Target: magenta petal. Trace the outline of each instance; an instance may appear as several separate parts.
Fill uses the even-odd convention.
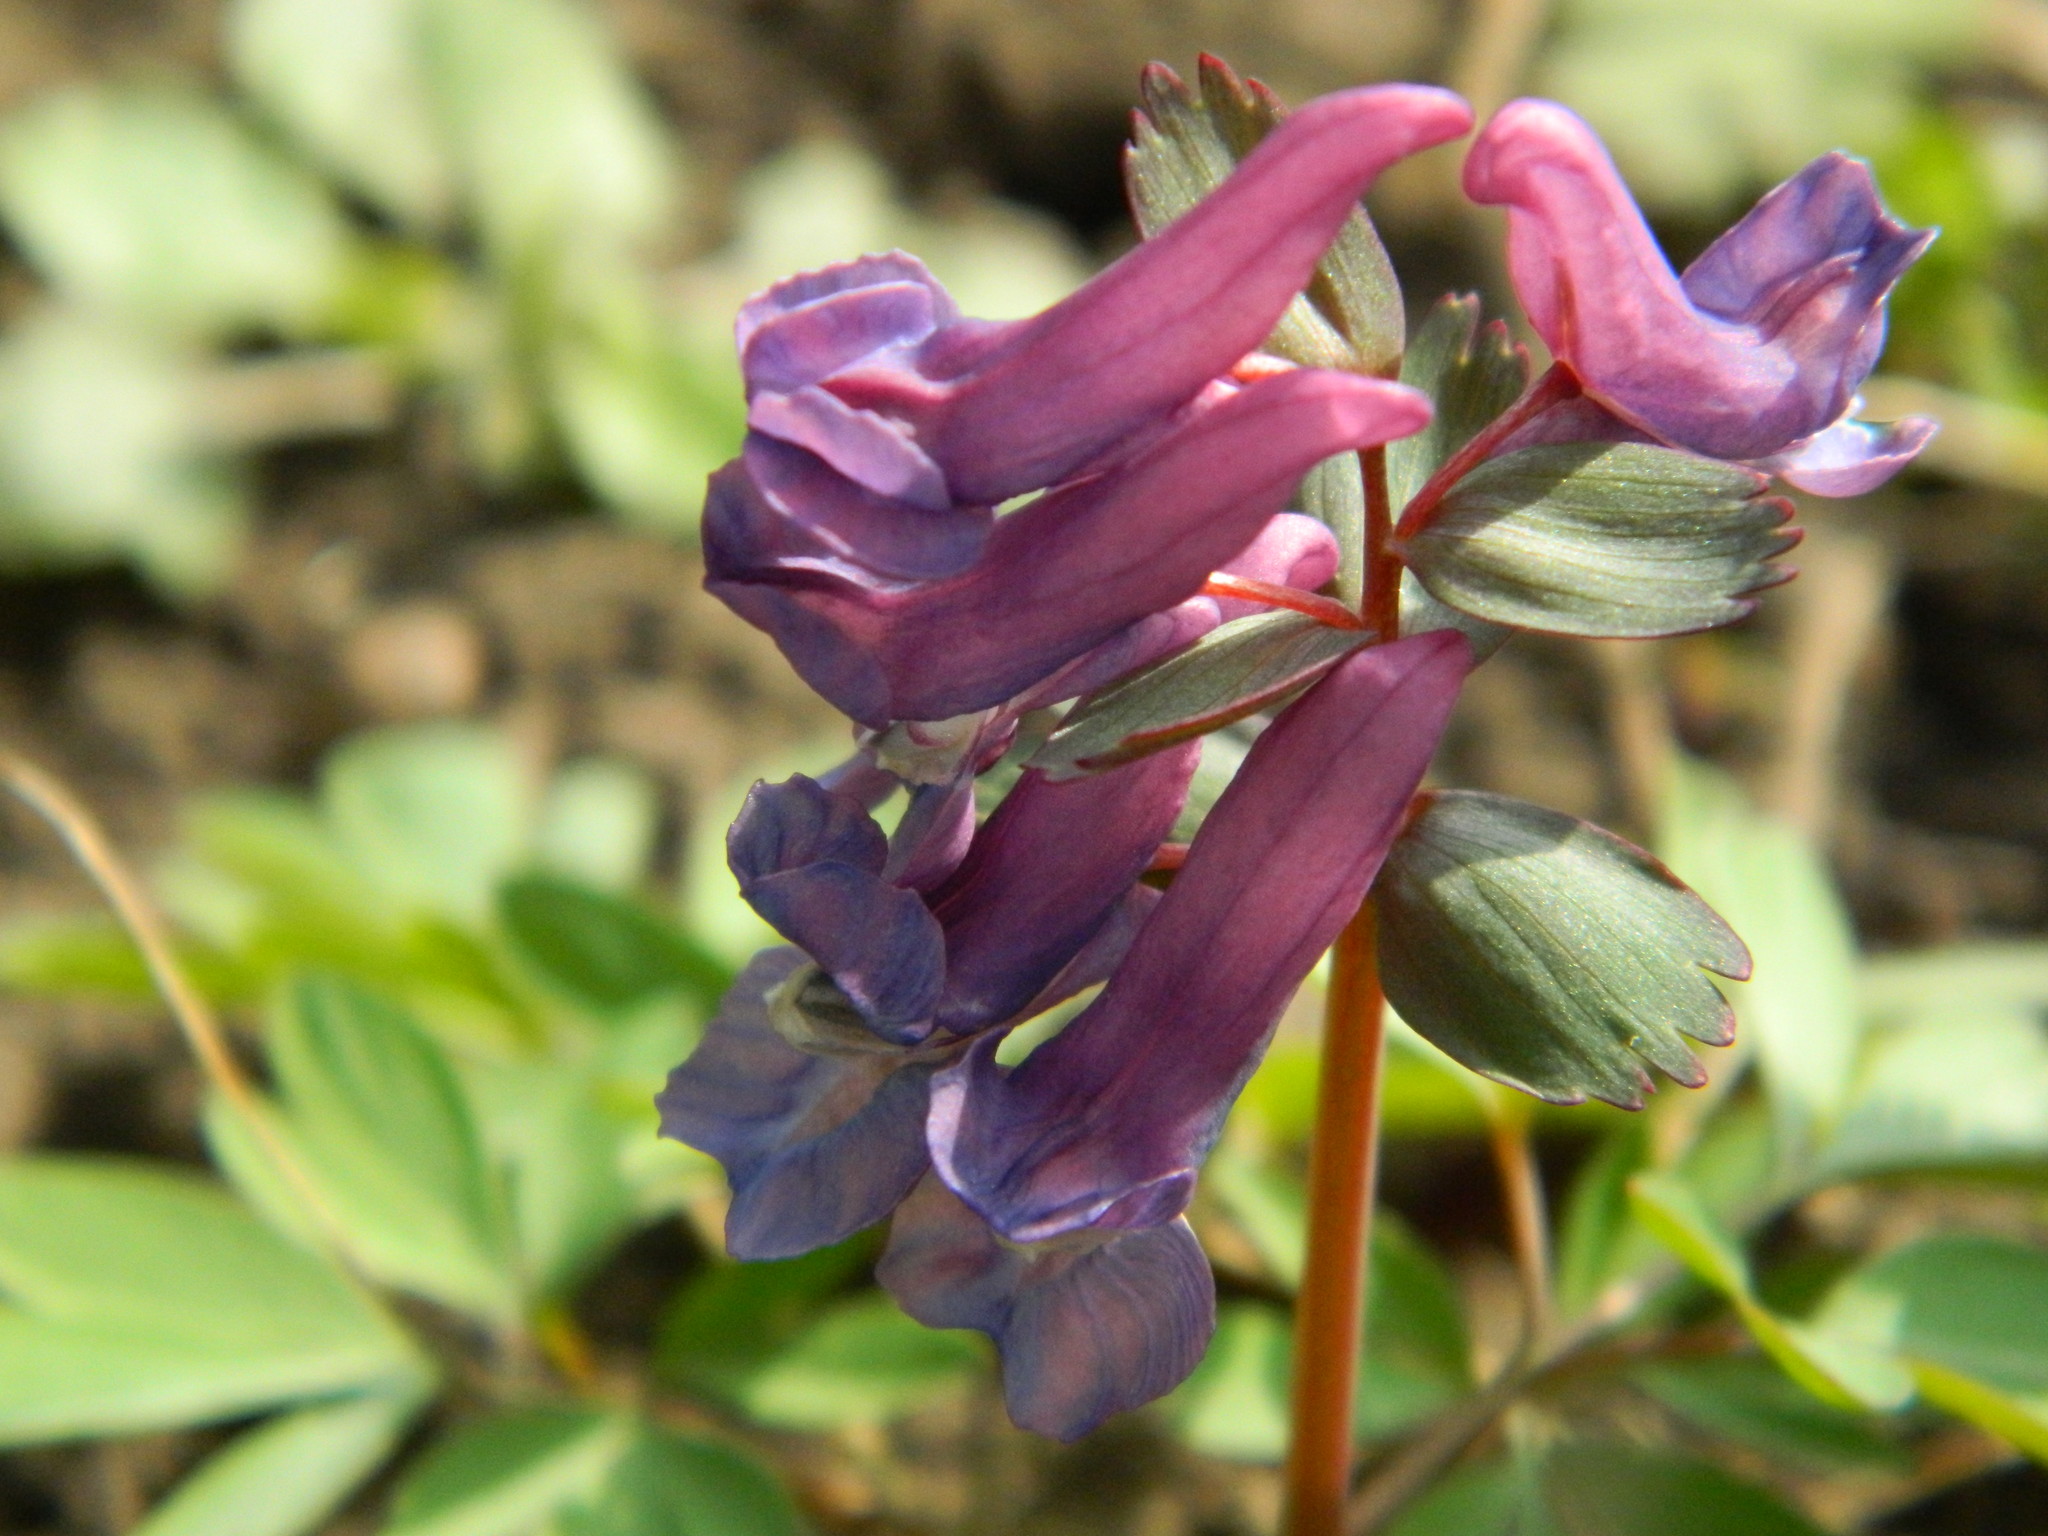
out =
[[[1086,945],[1138,879],[1178,818],[1200,754],[1200,742],[1190,742],[1108,772],[1054,783],[1037,770],[1027,771],[978,833],[965,861],[930,897],[931,910],[946,933],[946,981],[934,1016],[939,1027],[958,1035],[972,1034],[1016,1017]]]
[[[1470,131],[1471,109],[1453,93],[1427,86],[1387,85],[1338,92],[1309,102],[1279,125],[1216,191],[1157,237],[1147,240],[1063,302],[1032,319],[974,334],[942,330],[926,346],[919,366],[928,378],[954,381],[937,397],[892,399],[893,378],[853,372],[832,385],[852,404],[902,407],[960,501],[991,502],[1061,480],[1110,444],[1175,409],[1264,340],[1368,187],[1391,163]]]
[[[1862,494],[1883,484],[1918,456],[1940,428],[1929,418],[1911,417],[1883,424],[1844,420],[1783,453],[1756,463],[1756,467],[1777,475],[1799,489],[1821,497],[1844,497]]]
[[[741,464],[730,465],[710,478],[704,517],[704,538],[727,552],[730,562],[755,569],[809,563],[821,569],[842,569],[859,579],[931,580],[953,576],[969,568],[984,550],[995,518],[988,507],[954,507],[935,513],[875,494],[837,472],[812,452],[758,433],[748,433]]]
[[[1003,1242],[939,1181],[927,1178],[898,1210],[876,1276],[908,1314],[931,1327],[976,1328],[994,1340],[1002,1357],[1006,1407],[1017,1426],[1064,1441],[1078,1439],[1112,1415],[1150,1402],[1180,1384],[1199,1362],[1215,1327],[1214,1283],[1206,1257],[1185,1220],[1088,1244],[1065,1243],[1032,1250]]]
[[[1376,445],[1416,431],[1428,420],[1429,404],[1418,392],[1390,382],[1314,370],[1300,370],[1259,381],[1198,416],[1122,468],[1047,494],[996,523],[983,558],[957,578],[927,583],[884,583],[826,563],[781,562],[762,567],[722,540],[719,523],[706,518],[707,587],[772,636],[801,675],[839,708],[866,724],[950,718],[1004,702],[1143,616],[1171,607],[1195,593],[1209,574],[1240,553],[1283,505],[1307,467],[1337,452]]]
[[[691,1058],[672,1072],[657,1101],[663,1134],[719,1159],[734,1191],[727,1221],[727,1248],[736,1258],[778,1259],[830,1244],[880,1220],[905,1196],[928,1166],[922,1135],[931,1065],[896,1055],[823,1056],[800,1051],[778,1035],[768,1018],[765,996],[806,962],[794,949],[776,948],[757,954],[731,988]]]
[[[1598,138],[1584,122],[1557,103],[1522,99],[1501,108],[1475,141],[1463,171],[1466,191],[1478,202],[1508,206],[1508,257],[1517,293],[1537,332],[1601,403],[1664,442],[1711,456],[1739,460],[1764,459],[1827,428],[1843,416],[1882,344],[1883,303],[1893,283],[1932,237],[1885,216],[1865,168],[1843,156],[1825,156],[1771,194],[1708,251],[1681,282],[1666,260]]]
[[[1287,710],[1260,738],[1192,844],[1186,863],[1098,1000],[1014,1070],[1000,1068],[988,1040],[935,1078],[928,1135],[935,1167],[945,1182],[1013,1242],[1036,1242],[1083,1229],[1148,1225],[1172,1217],[1186,1198],[1195,1171],[1288,999],[1357,908],[1397,832],[1472,660],[1462,636],[1440,631],[1356,653]]]

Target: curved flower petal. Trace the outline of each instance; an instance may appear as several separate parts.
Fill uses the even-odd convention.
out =
[[[801,774],[781,784],[754,784],[727,836],[728,858],[744,898],[778,933],[807,952],[831,977],[878,1034],[891,1039],[921,1038],[940,994],[945,968],[944,934],[918,895],[883,878],[887,840],[856,798],[832,793]]]
[[[1142,616],[1171,607],[1195,593],[1209,574],[1241,552],[1281,507],[1308,466],[1339,451],[1376,445],[1418,430],[1429,418],[1427,398],[1399,384],[1311,369],[1260,380],[1201,414],[1116,471],[1050,493],[996,523],[983,556],[972,568],[943,582],[892,582],[853,572],[842,563],[794,559],[759,565],[728,530],[751,523],[761,494],[739,462],[714,474],[704,518],[708,589],[772,636],[804,680],[853,718],[878,727],[893,719],[944,719],[1008,700]]]
[[[1672,271],[1598,138],[1584,122],[1557,103],[1525,99],[1503,106],[1475,141],[1464,166],[1464,189],[1477,201],[1509,208],[1508,254],[1513,282],[1535,329],[1595,397],[1622,417],[1668,443],[1715,457],[1746,460],[1767,458],[1828,428],[1843,417],[1882,344],[1884,300],[1900,274],[1924,249],[1932,233],[1909,229],[1884,214],[1866,167],[1841,155],[1823,157],[1768,196],[1680,278]]]
[[[1264,340],[1375,178],[1397,160],[1470,131],[1471,109],[1454,93],[1427,86],[1387,85],[1337,92],[1309,102],[1279,125],[1208,198],[1162,233],[1137,247],[1070,297],[1034,318],[1009,324],[941,327],[918,350],[914,373],[892,359],[841,371],[826,386],[850,405],[913,424],[917,439],[940,466],[955,501],[993,502],[1064,479],[1112,444],[1172,412]]]
[[[1862,494],[1884,483],[1914,459],[1939,430],[1938,423],[1924,417],[1907,417],[1896,422],[1880,424],[1846,419],[1781,454],[1757,462],[1757,467],[1779,476],[1802,491],[1825,497],[1844,497]]]
[[[692,1056],[672,1072],[658,1100],[662,1134],[707,1152],[725,1167],[733,1192],[726,1233],[728,1251],[742,1259],[786,1258],[839,1240],[883,1218],[905,1196],[928,1166],[923,1136],[931,1064],[902,1054],[817,1055],[795,1048],[776,1031],[769,1017],[767,996],[807,963],[795,949],[775,948],[755,956],[731,988]]]
[[[929,895],[931,910],[946,934],[946,979],[934,1016],[938,1026],[957,1035],[973,1034],[1017,1016],[1080,952],[1136,882],[1180,814],[1200,753],[1200,742],[1191,742],[1108,772],[1054,783],[1037,770],[1027,771],[980,830],[966,858],[948,881]]]
[[[998,1066],[989,1036],[935,1078],[928,1135],[935,1167],[944,1181],[1013,1242],[1041,1241],[1081,1230],[1129,1229],[1167,1221],[1185,1204],[1194,1174],[1288,999],[1364,898],[1426,767],[1472,659],[1463,637],[1440,631],[1356,653],[1292,706],[1262,735],[1195,839],[1182,869],[1099,999],[1013,1071]]]
[[[984,551],[995,518],[990,508],[956,506],[937,514],[862,489],[806,450],[753,431],[746,438],[742,458],[750,495],[718,499],[716,480],[705,513],[708,538],[714,526],[730,563],[741,568],[771,568],[782,562],[806,561],[825,569],[842,568],[857,579],[934,580],[956,575],[970,567]]]
[[[899,250],[840,262],[779,281],[741,306],[735,325],[736,346],[748,369],[749,389],[798,387],[818,381],[852,360],[891,345],[914,344],[960,316],[949,295],[919,259]],[[864,295],[879,289],[890,297],[872,304]],[[921,301],[903,294],[905,288],[922,289],[926,297]]]
[[[876,1276],[909,1315],[928,1326],[976,1328],[994,1340],[1002,1358],[1007,1410],[1017,1426],[1064,1441],[1078,1439],[1113,1414],[1140,1406],[1177,1386],[1199,1361],[1216,1326],[1214,1283],[1206,1257],[1185,1220],[1089,1243],[1048,1244],[1034,1250],[1004,1242],[937,1179],[926,1178],[898,1211]]]

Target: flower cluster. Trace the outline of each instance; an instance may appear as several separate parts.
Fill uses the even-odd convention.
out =
[[[921,263],[901,253],[864,257],[781,282],[746,305],[737,322],[751,428],[742,455],[713,476],[703,524],[709,589],[773,637],[800,675],[860,727],[861,752],[832,776],[756,785],[727,839],[741,894],[788,943],[756,956],[660,1099],[664,1131],[719,1158],[733,1186],[726,1241],[737,1258],[793,1256],[894,1217],[878,1277],[924,1323],[983,1330],[999,1345],[1012,1417],[1063,1439],[1173,1387],[1199,1360],[1215,1316],[1210,1269],[1184,1217],[1200,1166],[1288,1000],[1360,905],[1401,832],[1475,652],[1455,601],[1414,592],[1387,633],[1322,594],[1359,534],[1291,509],[1308,471],[1409,438],[1431,424],[1432,399],[1416,387],[1343,368],[1298,367],[1260,351],[1382,170],[1471,130],[1469,108],[1445,90],[1395,84],[1335,93],[1280,119],[1198,202],[1070,298],[1031,320],[965,320]],[[1879,350],[1887,290],[1930,238],[1886,217],[1862,163],[1829,155],[1769,195],[1681,276],[1673,274],[1590,129],[1557,105],[1524,100],[1501,110],[1468,151],[1466,192],[1508,208],[1509,266],[1527,317],[1556,360],[1542,380],[1446,454],[1399,511],[1401,540],[1425,529],[1468,474],[1536,445],[1633,444],[1743,465],[1822,496],[1865,491],[1913,457],[1932,426],[1856,422],[1856,392]],[[1235,710],[1221,666],[1208,703],[1089,772],[1030,756],[1047,710],[1133,687],[1270,606],[1336,627],[1344,638]],[[1284,700],[1187,847],[1167,842],[1187,806],[1202,729]],[[1094,999],[1019,1062],[1002,1053],[1013,1028],[1100,985]],[[980,820],[976,792],[1003,763],[1007,794]],[[887,835],[873,813],[900,789],[907,803]]]

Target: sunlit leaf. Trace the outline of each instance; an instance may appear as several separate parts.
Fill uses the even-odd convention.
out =
[[[1191,1376],[1166,1400],[1165,1411],[1178,1434],[1191,1448],[1204,1455],[1255,1463],[1275,1463],[1284,1455],[1288,1437],[1288,1390],[1291,1332],[1285,1317],[1272,1306],[1240,1302],[1221,1305],[1212,1342]]]
[[[1227,623],[1179,652],[1077,704],[1032,762],[1056,774],[1115,765],[1211,731],[1269,706],[1302,687],[1371,638],[1361,631],[1332,628],[1302,614],[1285,611],[1252,615]]]
[[[1795,1382],[1821,1400],[1845,1409],[1898,1407],[1912,1394],[1912,1379],[1890,1351],[1854,1330],[1832,1325],[1827,1318],[1810,1325],[1781,1318],[1757,1300],[1746,1258],[1703,1206],[1696,1193],[1670,1174],[1639,1174],[1629,1186],[1639,1217],[1698,1277],[1727,1297],[1754,1338]]]
[[[388,1457],[421,1405],[415,1394],[358,1397],[300,1409],[243,1432],[179,1483],[134,1531],[131,1536],[299,1536],[320,1526],[340,1503]]]
[[[219,1189],[188,1175],[112,1159],[40,1157],[0,1162],[0,1441],[15,1444],[99,1434],[133,1433],[239,1416],[299,1400],[360,1390],[416,1391],[428,1368],[396,1324],[325,1262],[269,1231]]]
[[[596,1408],[547,1406],[507,1409],[465,1425],[434,1446],[406,1475],[396,1491],[384,1536],[530,1536],[572,1505],[592,1500],[635,1442],[638,1425],[623,1413]]]
[[[1959,1235],[1930,1238],[1893,1251],[1850,1275],[1828,1298],[1821,1313],[1824,1324],[1864,1339],[1869,1347],[1897,1350],[1924,1399],[2007,1439],[2038,1459],[2048,1460],[2048,1253],[1995,1238]]]
[[[1651,445],[1586,443],[1526,448],[1490,459],[1452,486],[1425,527],[1399,545],[1403,558],[1435,598],[1492,623],[1562,634],[1642,638],[1690,632],[1731,622],[1754,610],[1755,593],[1786,578],[1771,562],[1797,540],[1782,527],[1792,513],[1788,502],[1764,494],[1768,479],[1747,469]]]
[[[1203,57],[1197,94],[1164,65],[1151,65],[1141,78],[1142,109],[1134,118],[1134,145],[1127,161],[1127,181],[1141,232],[1149,238],[1198,203],[1276,123],[1285,110],[1261,84],[1241,81],[1225,64]],[[1308,292],[1291,304],[1265,349],[1305,365],[1349,368],[1366,373],[1391,373],[1401,356],[1405,326],[1400,291],[1384,247],[1362,209],[1353,214],[1324,258]]]
[[[927,1328],[904,1315],[888,1296],[873,1292],[832,1306],[748,1379],[738,1396],[750,1415],[764,1423],[790,1429],[829,1430],[854,1424],[883,1422],[962,1394],[987,1361],[985,1343],[971,1333]]]
[[[1727,988],[1741,1029],[1756,1048],[1788,1158],[1802,1155],[1816,1132],[1834,1123],[1848,1093],[1864,1023],[1858,997],[1856,942],[1850,918],[1821,856],[1795,829],[1756,810],[1730,778],[1703,763],[1682,756],[1675,764],[1658,837],[1659,852],[1749,943],[1754,961],[1753,978]]]
[[[1496,795],[1456,791],[1433,794],[1393,846],[1375,888],[1387,996],[1410,1026],[1453,1058],[1488,1077],[1557,1103],[1593,1097],[1634,1108],[1651,1085],[1648,1067],[1697,1086],[1705,1075],[1681,1037],[1719,1044],[1729,1038],[1729,1009],[1705,972],[1740,975],[1748,966],[1743,945],[1708,907],[1640,849],[1575,818]]]
[[[439,139],[423,76],[419,45],[421,0],[234,0],[227,12],[227,49],[237,80],[276,121],[339,178],[381,210],[416,228],[433,228],[447,219],[452,203],[452,169]]]

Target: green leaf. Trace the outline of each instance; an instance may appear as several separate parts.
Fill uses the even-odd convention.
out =
[[[1628,1180],[1647,1165],[1650,1151],[1648,1127],[1641,1119],[1632,1119],[1605,1134],[1573,1181],[1558,1229],[1555,1295],[1565,1315],[1576,1317],[1597,1306],[1606,1287],[1634,1268],[1644,1241],[1633,1220],[1628,1195]]]
[[[927,1328],[904,1315],[886,1295],[871,1293],[832,1306],[746,1382],[739,1399],[754,1419],[781,1428],[819,1431],[890,1420],[962,1393],[987,1363],[987,1351],[972,1333]]]
[[[680,153],[593,11],[563,0],[418,0],[424,65],[433,108],[455,167],[462,197],[495,264],[516,274],[568,252],[605,259],[641,248],[667,233],[680,208]]]
[[[417,1395],[358,1397],[301,1409],[244,1432],[183,1480],[134,1531],[132,1536],[300,1536],[316,1528],[388,1457],[421,1407]]]
[[[15,991],[58,996],[91,996],[121,1001],[153,1003],[158,996],[153,980],[128,934],[112,919],[97,917],[23,919],[0,929],[0,981]],[[202,992],[213,998],[245,995],[249,979],[231,960],[210,947],[187,942],[179,946],[180,963]]]
[[[1526,351],[1514,344],[1503,322],[1496,320],[1480,327],[1481,303],[1476,295],[1447,295],[1434,305],[1401,359],[1400,381],[1428,394],[1436,409],[1432,420],[1422,431],[1387,445],[1387,466],[1391,506],[1396,515],[1440,466],[1520,397],[1528,382],[1529,367]]]
[[[1748,967],[1744,946],[1709,908],[1640,849],[1575,818],[1500,796],[1452,790],[1432,795],[1395,843],[1375,886],[1387,996],[1406,1022],[1453,1058],[1484,1075],[1553,1102],[1577,1103],[1589,1096],[1636,1108],[1651,1084],[1646,1065],[1696,1086],[1705,1076],[1680,1037],[1725,1044],[1731,1023],[1726,1003],[1704,972],[1738,976]]]
[[[316,974],[295,980],[272,1015],[269,1037],[272,1064],[285,1102],[287,1128],[365,1268],[393,1284],[500,1322],[518,1315],[520,1278],[514,1273],[502,1190],[486,1160],[466,1101],[446,1058],[404,1011],[349,980]]]
[[[1925,1399],[2008,1440],[2037,1459],[2048,1460],[2048,1253],[1989,1237],[1945,1236],[1926,1239],[1889,1253],[1848,1277],[1828,1298],[1821,1315],[1834,1328],[1862,1339],[1868,1348],[1897,1350]]]
[[[1467,1465],[1452,1472],[1397,1515],[1386,1528],[1387,1536],[1560,1536],[1536,1481],[1540,1470],[1533,1456],[1518,1455],[1513,1458]]]
[[[1033,765],[1059,775],[1114,766],[1210,732],[1264,709],[1304,686],[1371,638],[1366,632],[1332,628],[1302,614],[1282,611],[1252,615],[1226,623],[1186,648],[1078,703],[1033,759]]]
[[[866,1268],[873,1256],[873,1238],[863,1234],[795,1258],[755,1263],[716,1262],[682,1287],[664,1315],[655,1352],[655,1372],[677,1389],[733,1400],[756,1372],[799,1335],[830,1298]]]
[[[680,929],[625,898],[601,892],[554,875],[535,873],[512,878],[499,889],[499,916],[510,938],[543,975],[581,1002],[603,1013],[629,1008],[661,993],[680,993],[711,1009],[732,981],[731,974]]]
[[[1141,77],[1142,108],[1134,117],[1134,142],[1126,163],[1129,193],[1142,235],[1150,238],[1205,197],[1284,115],[1284,109],[1263,84],[1241,81],[1225,64],[1205,56],[1201,62],[1199,95],[1164,65],[1153,64]],[[1353,212],[1322,261],[1308,291],[1290,305],[1264,349],[1304,365],[1345,368],[1364,373],[1392,374],[1402,356],[1405,325],[1400,291],[1390,260],[1363,209]]]
[[[319,796],[326,819],[346,855],[387,897],[418,909],[477,924],[488,915],[498,884],[518,860],[528,840],[529,788],[509,743],[494,730],[462,722],[431,722],[373,730],[350,738],[323,761]]]
[[[1823,1401],[1844,1409],[1900,1407],[1911,1394],[1912,1382],[1890,1351],[1855,1331],[1832,1325],[1826,1317],[1811,1325],[1779,1318],[1756,1298],[1747,1259],[1713,1219],[1692,1189],[1670,1174],[1640,1174],[1631,1181],[1630,1190],[1639,1218],[1694,1274],[1728,1298],[1754,1338],[1795,1382]]]
[[[1697,760],[1681,757],[1675,764],[1658,835],[1659,852],[1751,943],[1754,978],[1728,988],[1741,1031],[1755,1044],[1786,1157],[1798,1158],[1839,1115],[1847,1096],[1864,1025],[1858,998],[1856,942],[1850,918],[1820,855],[1795,829],[1757,811],[1731,778]]]
[[[142,1432],[233,1417],[311,1397],[360,1390],[416,1390],[428,1373],[424,1361],[391,1319],[326,1264],[263,1227],[219,1189],[190,1176],[115,1160],[48,1156],[0,1162],[0,1442],[16,1444],[89,1435]]]
[[[0,132],[0,213],[35,265],[68,297],[128,319],[181,332],[216,336],[259,327],[295,337],[318,329],[336,300],[351,253],[351,231],[323,187],[262,143],[214,99],[186,87],[77,85],[50,94],[9,118]]]
[[[1354,1421],[1361,1438],[1381,1438],[1401,1432],[1447,1407],[1471,1390],[1470,1346],[1454,1282],[1445,1266],[1405,1225],[1382,1214],[1374,1221],[1364,1360],[1358,1383]]]
[[[1651,1362],[1632,1371],[1630,1379],[1660,1403],[1702,1430],[1770,1457],[1827,1472],[1874,1467],[1903,1471],[1909,1460],[1899,1446],[1879,1433],[1868,1416],[1842,1411],[1801,1390],[1769,1362],[1751,1355]]]
[[[1961,992],[1950,1010],[1928,1013],[1910,1026],[1880,1034],[1874,1041],[1831,1140],[1820,1149],[1810,1175],[1816,1182],[1885,1173],[2040,1163],[2048,1158],[2048,1044],[2035,1011],[1993,1006],[1978,1012],[1969,993]]]
[[[1204,1455],[1252,1463],[1277,1463],[1285,1454],[1289,1430],[1288,1388],[1292,1337],[1287,1319],[1270,1305],[1235,1301],[1220,1306],[1215,1334],[1204,1356],[1188,1379],[1165,1401],[1164,1408],[1177,1433],[1194,1450]]]
[[[248,515],[243,475],[203,438],[196,408],[209,379],[202,361],[156,338],[86,313],[44,307],[13,324],[0,342],[0,560],[16,565],[70,567],[129,557],[173,597],[189,598],[215,591],[229,574]]]
[[[1578,1442],[1556,1447],[1546,1459],[1541,1480],[1554,1518],[1566,1536],[1634,1536],[1654,1532],[1658,1536],[1822,1536],[1817,1528],[1762,1490],[1738,1480],[1709,1463],[1669,1451],[1655,1451],[1616,1442]]]
[[[1979,941],[1870,957],[1863,966],[1860,979],[1863,1001],[1877,1023],[1910,1026],[1931,1016],[1952,1014],[1961,999],[1972,1012],[2040,1011],[2048,1008],[2048,944],[2031,941]]]
[[[543,796],[533,840],[535,858],[546,869],[602,891],[634,890],[646,877],[659,831],[661,815],[660,791],[647,772],[629,761],[609,757],[581,757],[558,770]]]
[[[620,1462],[599,1495],[588,1505],[565,1512],[563,1536],[799,1536],[804,1527],[789,1498],[774,1476],[757,1462],[730,1446],[647,1428]]]
[[[417,46],[421,0],[234,0],[227,13],[227,47],[234,74],[243,88],[319,162],[378,209],[417,229],[431,229],[445,222],[452,206],[452,170],[436,133]]]
[[[383,1536],[530,1536],[571,1505],[588,1502],[596,1495],[635,1442],[637,1427],[633,1419],[618,1412],[580,1407],[546,1406],[503,1410],[461,1427],[433,1447],[399,1483]]]
[[[1797,541],[1782,529],[1792,510],[1785,500],[1764,495],[1768,477],[1736,466],[1650,445],[1582,443],[1527,448],[1492,458],[1456,482],[1423,529],[1399,544],[1399,552],[1427,590],[1442,602],[1496,624],[1561,634],[1644,638],[1706,629],[1742,618],[1757,606],[1753,594],[1786,578],[1769,564]]]

